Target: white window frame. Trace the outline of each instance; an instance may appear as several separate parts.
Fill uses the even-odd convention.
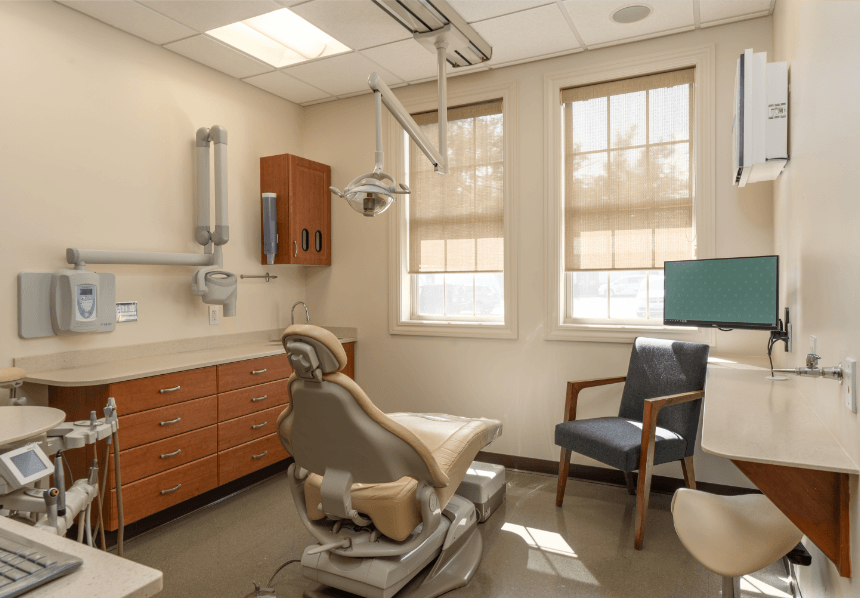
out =
[[[686,68],[695,67],[694,115],[694,244],[697,260],[715,257],[715,96],[715,44],[710,44],[675,52],[656,54],[574,70],[547,74],[544,78],[545,160],[546,274],[546,316],[545,339],[557,340],[631,343],[636,336],[643,336],[715,344],[715,331],[711,328],[702,328],[623,323],[618,324],[566,322],[566,303],[564,261],[563,135],[560,95],[562,89]]]
[[[505,314],[504,321],[472,319],[465,321],[459,318],[430,319],[426,316],[413,317],[412,302],[412,277],[407,270],[409,249],[406,201],[396,201],[390,209],[389,226],[389,333],[394,334],[430,336],[517,339],[517,250],[516,195],[517,150],[516,137],[517,90],[515,82],[480,88],[465,88],[457,79],[448,83],[448,107],[501,99],[504,124],[504,150],[505,154],[504,177],[504,216],[505,220],[504,271]],[[405,170],[403,129],[394,119],[388,118],[387,144],[389,149],[386,156],[398,181],[404,180]],[[434,93],[400,100],[410,113],[415,113],[438,109],[438,97],[434,89]]]

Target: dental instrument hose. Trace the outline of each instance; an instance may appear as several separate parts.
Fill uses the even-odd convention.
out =
[[[113,445],[116,497],[118,520],[117,555],[123,557],[124,518],[120,468],[120,453],[118,435],[118,428],[112,432]],[[108,399],[109,403],[109,407],[114,413],[116,412],[115,399],[112,397]]]

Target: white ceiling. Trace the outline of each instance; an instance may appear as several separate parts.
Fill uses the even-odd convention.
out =
[[[370,72],[377,71],[392,88],[436,78],[435,57],[412,38],[410,33],[368,0],[56,0],[62,4],[298,104],[306,105],[369,92],[366,81]],[[451,5],[494,49],[490,62],[466,69],[448,69],[451,76],[703,28],[772,14],[775,0],[568,0],[448,0]],[[351,53],[318,59],[278,70],[206,35],[206,31],[285,7],[290,9],[352,49]],[[635,3],[650,5],[652,14],[637,23],[619,24],[609,18],[616,9]]]

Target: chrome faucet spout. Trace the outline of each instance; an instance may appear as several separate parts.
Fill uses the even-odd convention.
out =
[[[306,314],[306,323],[310,323],[309,313],[308,306],[302,301],[298,301],[292,306],[291,313],[291,325],[295,323],[294,318],[294,311],[296,306],[300,305],[304,306]]]

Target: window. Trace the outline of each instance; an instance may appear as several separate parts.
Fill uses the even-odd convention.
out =
[[[484,90],[483,98],[474,93],[449,94],[448,139],[449,175],[440,175],[404,131],[397,126],[394,133],[400,169],[398,175],[413,191],[395,204],[394,254],[396,258],[392,274],[392,304],[395,308],[390,328],[393,333],[516,338],[515,315],[512,311],[514,294],[511,249],[510,158],[512,137],[509,127],[509,90],[502,87],[497,95],[486,95],[493,90]],[[438,111],[425,109],[423,103],[409,107],[424,134],[434,142],[438,137]]]
[[[567,275],[566,296],[566,320],[575,321],[628,322],[663,325],[663,284],[662,267],[665,260],[693,259],[693,188],[691,176],[692,144],[693,68],[562,90],[561,99],[564,147],[564,264]]]
[[[438,175],[430,162],[404,132],[404,140],[408,168],[407,181],[412,190],[408,198],[409,272],[412,278],[412,316],[417,319],[457,321],[504,321],[504,141],[502,101],[492,101],[448,110],[448,137],[449,175]],[[430,140],[438,137],[438,113],[434,111],[412,116]]]
[[[548,286],[548,338],[628,342],[640,334],[709,342],[714,337],[711,331],[663,326],[663,262],[712,256],[713,250],[713,181],[710,168],[710,144],[713,137],[712,76],[712,48],[703,47],[659,57],[547,77],[547,106],[553,116],[548,119],[548,191],[549,195],[548,264]]]

